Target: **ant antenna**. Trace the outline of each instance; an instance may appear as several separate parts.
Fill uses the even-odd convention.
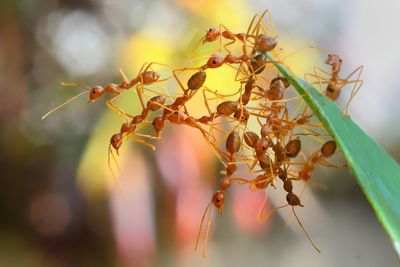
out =
[[[208,220],[206,234],[205,242],[207,242],[209,230],[211,222],[211,214],[210,214],[213,203],[212,201],[211,201],[206,208],[202,216],[201,222],[199,228],[198,234],[197,236],[195,245],[194,250],[196,251],[198,247],[198,245],[200,238],[201,233],[203,226],[204,220],[207,213],[208,211]],[[203,251],[203,257],[207,256],[206,255],[206,250],[204,246]]]
[[[73,101],[82,95],[88,92],[89,91],[83,91],[67,100],[65,102],[58,106],[54,108],[45,114],[43,115],[41,119],[43,120],[45,119],[54,112],[60,109],[69,103]],[[89,88],[87,89],[90,90],[90,87],[86,85],[78,83],[69,83],[61,82],[61,85],[66,86],[76,86]]]
[[[88,93],[86,92],[88,91],[85,91],[81,92],[77,95],[69,99],[60,105],[54,108],[42,116],[41,119],[43,120],[45,119],[54,112],[60,109],[64,106],[73,101],[84,94]]]
[[[305,234],[307,238],[311,244],[317,252],[321,253],[321,251],[319,249],[314,243],[308,234],[298,217],[295,211],[294,206],[292,206],[292,210],[295,217],[301,228]]]
[[[108,167],[110,171],[117,186],[118,190],[122,195],[123,193],[123,191],[119,181],[112,168],[111,163],[111,158],[112,157],[113,160],[115,165],[116,165],[118,171],[121,176],[123,175],[118,163],[118,162],[116,159],[111,147],[111,145],[110,143],[108,150]],[[110,154],[111,156],[110,158]]]

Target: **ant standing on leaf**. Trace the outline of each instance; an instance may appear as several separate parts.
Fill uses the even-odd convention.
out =
[[[323,84],[327,84],[326,90],[324,92],[327,97],[334,101],[338,98],[343,87],[350,84],[354,84],[350,97],[345,106],[343,110],[345,116],[349,115],[348,111],[350,103],[354,97],[358,93],[364,81],[360,79],[363,70],[363,66],[358,67],[346,77],[343,79],[338,76],[340,72],[342,67],[342,60],[339,55],[333,54],[328,54],[324,64],[331,66],[331,72],[328,72],[318,67],[313,67],[313,73],[309,73],[305,74],[306,81],[308,77],[316,78],[319,81],[313,82],[318,84],[322,87]],[[329,77],[324,77],[319,74],[321,73],[325,75]],[[353,81],[351,78],[355,75],[356,77]]]

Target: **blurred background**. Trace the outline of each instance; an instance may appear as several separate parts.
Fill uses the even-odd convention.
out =
[[[309,185],[301,199],[306,208],[298,209],[298,213],[309,233],[322,251],[321,255],[314,251],[293,218],[286,227],[289,210],[280,212],[266,222],[259,223],[256,214],[265,197],[264,192],[252,193],[245,187],[236,187],[229,193],[223,216],[214,216],[206,261],[193,248],[202,213],[217,185],[220,167],[214,155],[198,133],[183,127],[167,127],[155,152],[134,142],[125,143],[119,159],[124,175],[118,179],[124,193],[120,194],[107,166],[107,150],[110,136],[118,131],[123,120],[104,108],[103,99],[89,106],[82,97],[42,122],[41,115],[78,92],[78,88],[60,86],[60,81],[74,81],[95,85],[119,81],[118,68],[123,68],[130,78],[135,76],[144,62],[153,60],[183,66],[196,44],[207,29],[223,23],[235,32],[245,31],[254,13],[270,8],[278,35],[278,40],[294,49],[313,44],[326,50],[304,51],[293,57],[293,65],[300,74],[310,71],[312,65],[321,65],[328,51],[340,54],[344,61],[344,74],[364,64],[363,86],[350,107],[351,117],[399,162],[400,156],[400,138],[398,122],[400,93],[397,77],[400,67],[400,37],[395,27],[400,24],[400,1],[328,0],[249,1],[239,0],[91,0],[16,1],[2,0],[0,4],[0,169],[0,266],[34,267],[95,266],[242,266],[399,266],[399,260],[387,236],[356,182],[347,169],[317,168],[313,176],[314,181],[326,185],[327,191]],[[238,86],[225,81],[222,73],[207,80],[209,86],[226,93]],[[139,113],[138,102],[131,97],[123,97],[117,103],[132,113]],[[271,207],[285,203],[284,195],[274,192],[271,196]],[[343,106],[350,92],[343,92],[338,104]]]

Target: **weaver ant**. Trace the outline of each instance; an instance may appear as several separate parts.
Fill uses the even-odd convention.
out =
[[[295,206],[304,207],[301,202],[299,197],[292,191],[293,189],[292,181],[291,179],[287,177],[286,170],[281,170],[281,174],[280,172],[279,176],[283,182],[283,188],[287,193],[286,198],[287,204],[273,208],[268,213],[264,215],[264,211],[267,205],[267,201],[266,199],[259,213],[258,218],[260,221],[264,221],[268,219],[271,215],[279,209],[289,206],[291,206],[292,212],[296,219],[299,225],[303,231],[310,243],[314,248],[317,252],[321,252],[317,246],[314,243],[311,238],[308,234],[300,220],[295,211]]]
[[[160,82],[170,79],[168,78],[159,80],[160,76],[156,71],[148,70],[153,64],[164,65],[164,64],[153,62],[143,65],[138,74],[137,77],[129,81],[123,71],[119,68],[119,74],[122,80],[121,84],[110,83],[104,87],[98,86],[91,87],[84,84],[78,83],[68,83],[62,82],[61,84],[65,86],[82,87],[88,90],[81,92],[75,96],[69,99],[60,105],[54,108],[41,117],[43,119],[47,118],[51,114],[84,94],[88,94],[88,104],[98,99],[102,96],[107,92],[114,96],[106,100],[106,104],[112,111],[126,116],[131,117],[130,115],[119,108],[112,103],[119,97],[121,93],[120,89],[127,90],[140,82],[143,91],[143,85],[147,85],[152,84],[156,82]],[[138,94],[141,101],[142,107],[144,108],[143,102],[140,98],[141,94],[138,90]]]
[[[350,103],[354,97],[358,93],[364,81],[360,79],[363,70],[363,66],[358,67],[346,77],[343,79],[339,77],[342,65],[342,59],[338,55],[334,54],[328,54],[325,64],[331,66],[331,72],[328,72],[318,67],[313,67],[313,73],[309,73],[305,74],[305,80],[309,77],[315,78],[319,81],[313,82],[318,84],[322,87],[323,84],[327,84],[325,95],[329,98],[334,101],[338,98],[343,87],[350,84],[354,84],[350,97],[345,106],[343,110],[345,115],[348,116],[348,110]],[[356,74],[356,79],[351,81],[351,78]],[[328,76],[327,78],[320,75],[319,73]]]

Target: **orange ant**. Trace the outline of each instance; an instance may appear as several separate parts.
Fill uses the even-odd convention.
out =
[[[296,194],[294,194],[292,190],[293,190],[292,180],[289,178],[287,176],[286,170],[281,170],[280,174],[279,172],[279,177],[283,182],[283,188],[287,193],[286,198],[287,204],[273,208],[268,213],[264,215],[264,211],[266,207],[268,199],[267,201],[266,199],[260,211],[258,217],[260,221],[263,221],[269,218],[273,213],[279,209],[289,206],[291,206],[293,215],[294,215],[299,225],[303,231],[310,243],[314,248],[317,252],[321,252],[318,248],[314,243],[308,234],[300,220],[295,211],[295,207],[297,206],[304,207],[301,202],[299,198]]]
[[[215,192],[210,202],[207,206],[202,216],[201,222],[199,228],[198,234],[197,236],[194,250],[197,250],[199,241],[200,239],[201,232],[206,215],[208,214],[207,226],[205,235],[203,251],[202,254],[205,259],[206,255],[206,249],[209,232],[211,224],[211,214],[212,206],[214,206],[217,210],[219,215],[221,215],[224,206],[225,200],[224,190],[220,190]],[[231,185],[229,184],[225,186],[229,187]]]
[[[348,109],[351,101],[358,92],[361,87],[364,81],[360,79],[363,69],[363,65],[358,67],[346,77],[342,80],[339,76],[342,65],[342,59],[338,55],[334,54],[328,54],[327,58],[324,63],[331,66],[331,72],[328,72],[318,67],[314,67],[314,72],[305,74],[305,78],[310,77],[316,78],[319,82],[315,82],[322,86],[322,84],[327,84],[325,95],[329,98],[334,101],[338,98],[343,87],[349,84],[354,84],[350,97],[346,104],[344,108],[344,114],[348,116]],[[329,76],[329,78],[325,78],[318,75],[318,72],[322,73]],[[355,80],[350,80],[353,75],[357,75]]]
[[[137,129],[137,125],[143,122],[150,111],[155,111],[161,108],[165,101],[166,100],[164,96],[159,95],[151,98],[147,103],[146,107],[142,110],[141,115],[133,116],[131,120],[126,122],[122,124],[119,132],[112,135],[109,142],[108,153],[108,166],[115,180],[117,181],[115,174],[112,169],[111,164],[111,157],[117,167],[120,174],[121,174],[117,161],[113,152],[112,147],[116,152],[119,156],[119,150],[124,140],[124,138],[133,140],[148,146],[153,150],[156,148],[153,145],[149,144],[143,140],[132,137],[135,133]],[[144,137],[149,137],[151,136],[136,133],[138,135]]]
[[[253,183],[244,179],[238,178],[231,178],[223,177],[220,182],[219,190],[214,193],[209,204],[207,206],[202,216],[197,237],[196,240],[194,250],[197,250],[204,221],[207,215],[208,218],[207,221],[207,225],[205,235],[203,249],[202,254],[205,259],[206,256],[206,250],[209,232],[211,225],[211,213],[213,205],[216,208],[219,215],[222,215],[223,210],[225,202],[225,190],[229,188],[234,182],[249,183]]]
[[[315,165],[318,163],[325,165],[329,167],[339,167],[341,166],[337,165],[327,162],[325,159],[331,156],[335,153],[337,146],[335,141],[331,140],[330,140],[326,142],[325,142],[320,149],[312,153],[312,155],[305,161],[304,166],[299,172],[299,179],[306,181],[310,180],[310,174],[314,169]]]
[[[104,87],[98,86],[91,87],[84,84],[78,83],[68,83],[62,82],[61,84],[65,86],[74,86],[87,88],[87,90],[79,93],[79,94],[69,99],[62,104],[54,108],[41,117],[44,119],[54,112],[81,96],[88,93],[89,98],[87,104],[93,102],[103,96],[106,91],[114,96],[106,101],[106,105],[114,112],[130,117],[133,117],[122,110],[112,103],[121,95],[120,89],[126,90],[130,88],[139,83],[141,84],[141,87],[157,82],[161,82],[166,80],[170,78],[168,78],[159,80],[160,76],[157,72],[148,69],[154,64],[164,65],[164,64],[153,62],[150,63],[143,65],[138,74],[135,78],[129,81],[123,71],[120,68],[119,71],[120,77],[122,78],[123,82],[119,84],[111,83]],[[142,100],[140,98],[143,109],[144,107]],[[139,97],[141,93],[138,91]]]

